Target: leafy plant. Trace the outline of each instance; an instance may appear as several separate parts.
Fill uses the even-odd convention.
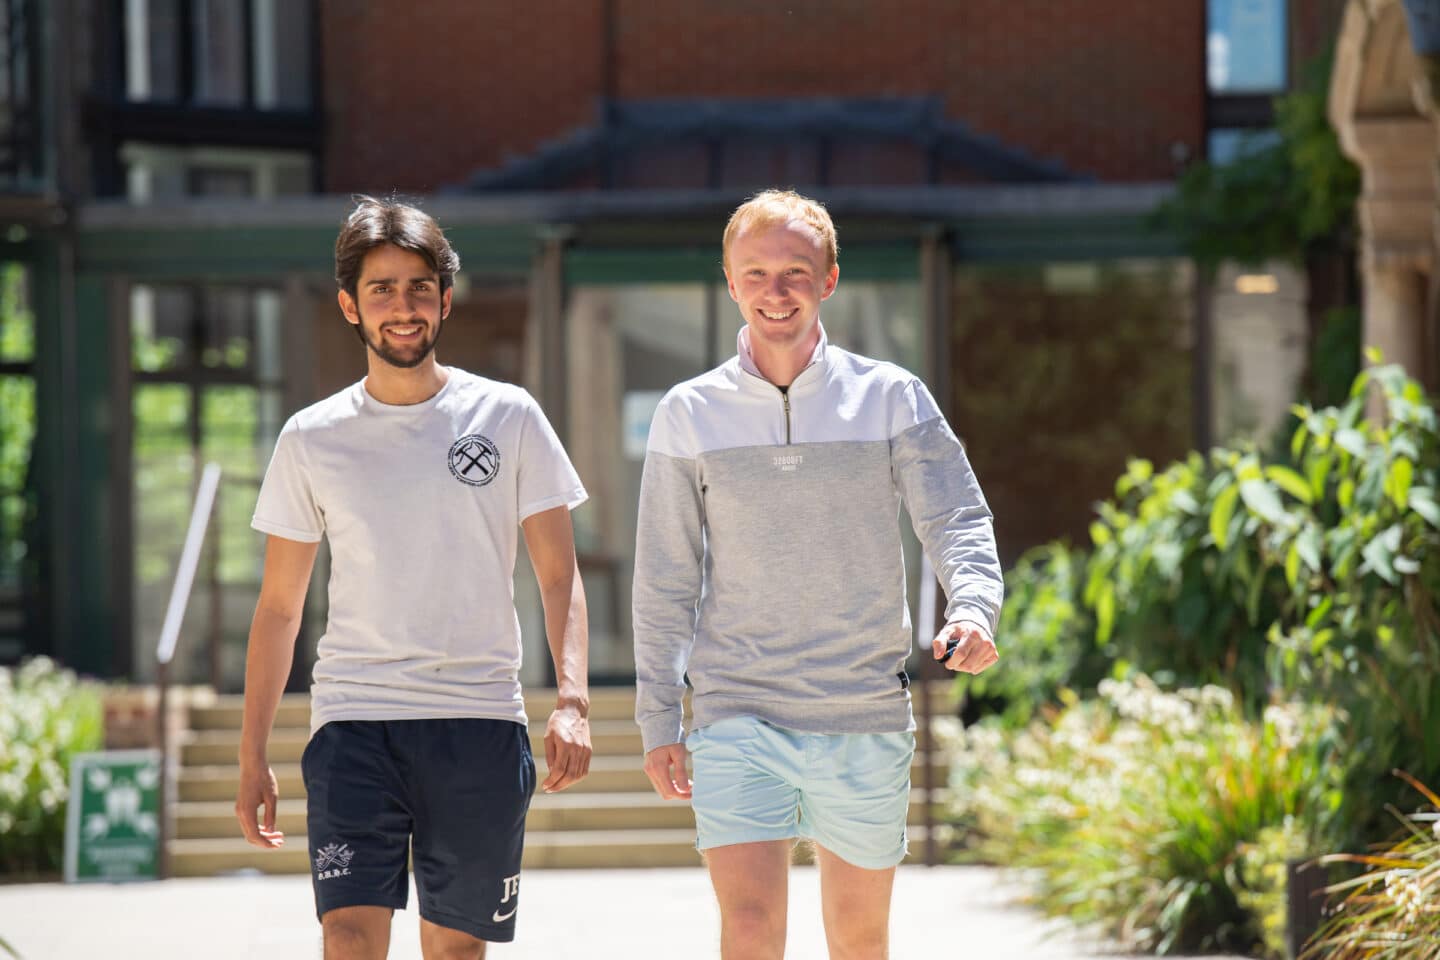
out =
[[[1109,675],[1111,663],[1093,641],[1093,617],[1080,601],[1087,555],[1054,542],[1028,551],[1006,575],[1006,599],[997,631],[1005,647],[1005,669],[957,678],[957,684],[970,698],[994,705],[1009,724],[1024,725],[1041,708],[1054,702],[1055,692],[1063,687],[1091,693],[1098,682]]]
[[[1260,920],[1244,900],[1254,892],[1246,883],[1241,862],[1254,863],[1270,830],[1296,830],[1297,844],[1313,851],[1338,803],[1334,772],[1338,761],[1333,711],[1302,703],[1271,706],[1258,721],[1249,721],[1228,690],[1214,686],[1167,693],[1141,674],[1129,681],[1105,681],[1096,700],[1082,701],[1070,695],[1065,706],[1014,732],[992,722],[969,728],[952,762],[956,813],[969,826],[980,857],[1035,871],[1038,907],[1095,926],[1128,946],[1164,953],[1202,949],[1245,950],[1260,941]]]
[[[99,748],[103,741],[103,712],[99,694],[92,686],[80,683],[72,672],[60,669],[48,658],[36,657],[14,670],[0,668],[0,873],[39,874],[57,872],[62,865],[65,813],[69,790],[67,772],[72,755]]]
[[[1223,684],[1255,711],[1275,696],[1337,704],[1347,712],[1347,822],[1353,840],[1371,834],[1396,789],[1387,771],[1396,765],[1440,777],[1440,738],[1426,734],[1440,727],[1440,449],[1436,414],[1419,385],[1394,366],[1374,366],[1357,377],[1343,407],[1296,407],[1297,427],[1288,451],[1273,461],[1254,449],[1214,450],[1207,459],[1196,454],[1158,473],[1145,461],[1132,461],[1092,526],[1093,553],[1085,566],[1082,604],[1094,617],[1094,638],[1118,672],[1134,668],[1174,685]],[[1066,624],[1067,644],[1087,634],[1087,623],[1078,615]],[[1024,626],[1033,614],[1020,608],[1008,622]],[[1383,420],[1365,418],[1367,402],[1384,411]]]
[[[1347,801],[1358,836],[1374,835],[1386,804],[1396,802],[1398,787],[1387,772],[1396,765],[1429,779],[1440,775],[1440,739],[1430,734],[1440,725],[1440,613],[1435,605],[1440,584],[1440,448],[1436,412],[1417,383],[1396,366],[1376,366],[1358,376],[1346,406],[1322,410],[1296,409],[1301,423],[1292,443],[1293,470],[1275,473],[1287,492],[1278,512],[1264,519],[1257,533],[1269,566],[1282,568],[1289,593],[1284,616],[1269,628],[1272,684],[1344,706],[1350,716]],[[1384,421],[1363,416],[1368,402],[1383,410]]]
[[[1402,837],[1388,848],[1372,854],[1354,855],[1339,854],[1322,858],[1322,862],[1360,864],[1370,869],[1358,878],[1332,886],[1328,892],[1345,894],[1334,913],[1301,956],[1307,960],[1433,960],[1440,942],[1440,811],[1440,797],[1410,775],[1397,770],[1397,774],[1423,795],[1432,807],[1430,811],[1406,815],[1394,811],[1404,830]]]

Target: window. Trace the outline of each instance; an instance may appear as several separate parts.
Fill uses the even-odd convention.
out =
[[[135,285],[130,292],[132,389],[134,660],[138,679],[152,676],[154,641],[160,633],[200,471],[206,462],[219,462],[223,473],[175,662],[178,682],[212,682],[220,689],[238,690],[242,684],[245,638],[263,563],[263,541],[248,525],[270,450],[282,424],[280,361],[281,298],[278,291],[246,288]]]
[[[1280,142],[1280,135],[1276,129],[1217,128],[1209,131],[1207,149],[1210,162],[1217,165],[1230,164],[1276,145]]]
[[[1212,293],[1214,436],[1222,444],[1247,439],[1263,445],[1272,439],[1290,415],[1290,408],[1298,394],[1307,364],[1308,328],[1305,305],[1305,274],[1282,262],[1272,262],[1259,267],[1242,268],[1230,263],[1220,268]]]
[[[1287,84],[1286,37],[1286,0],[1208,0],[1207,57],[1207,75],[1210,92],[1221,94],[1274,93],[1284,90]]]
[[[120,159],[126,170],[126,195],[132,202],[145,203],[192,197],[244,197],[264,199],[309,193],[312,183],[312,157],[305,152],[284,150],[249,150],[215,147],[180,147],[127,143],[120,151]]]
[[[127,101],[273,110],[306,110],[312,105],[312,3],[289,0],[123,0],[125,32],[125,89]]]
[[[1025,549],[1062,537],[1084,544],[1095,501],[1109,498],[1129,456],[1146,457],[1159,467],[1183,456],[1193,444],[1192,355],[1193,270],[1184,262],[1161,260],[955,265],[952,292],[952,403],[955,430],[965,441],[995,517],[1002,563],[1009,567]]]
[[[568,450],[591,498],[573,513],[577,550],[590,613],[590,661],[592,674],[598,678],[634,677],[631,625],[631,588],[638,494],[650,417],[660,396],[672,385],[706,370],[707,298],[718,286],[701,283],[633,284],[573,286],[567,297],[566,328],[568,362]]]
[[[23,264],[0,262],[0,661],[11,661],[24,650],[24,592],[29,551],[27,521],[31,510],[27,484],[36,424],[36,393],[33,372],[35,321],[29,302],[28,275]]]
[[[0,5],[0,174],[21,179],[37,178],[42,171],[39,104],[40,60],[37,47],[41,18],[34,0],[4,0]]]

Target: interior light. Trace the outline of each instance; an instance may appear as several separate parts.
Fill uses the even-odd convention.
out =
[[[1278,289],[1278,281],[1274,275],[1266,274],[1243,274],[1236,277],[1235,284],[1235,291],[1240,294],[1275,294]]]

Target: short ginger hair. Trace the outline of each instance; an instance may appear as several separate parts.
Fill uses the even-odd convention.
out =
[[[797,220],[812,228],[820,240],[825,256],[825,267],[827,271],[837,263],[838,245],[833,220],[823,205],[792,190],[770,189],[757,194],[747,200],[734,211],[724,231],[722,247],[722,255],[728,268],[728,255],[733,239],[752,227],[769,227]]]

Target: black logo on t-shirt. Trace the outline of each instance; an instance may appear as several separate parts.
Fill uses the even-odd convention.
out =
[[[449,450],[449,467],[452,474],[459,480],[470,485],[481,486],[488,484],[498,475],[500,464],[500,454],[494,443],[482,435],[472,434],[457,440]]]

